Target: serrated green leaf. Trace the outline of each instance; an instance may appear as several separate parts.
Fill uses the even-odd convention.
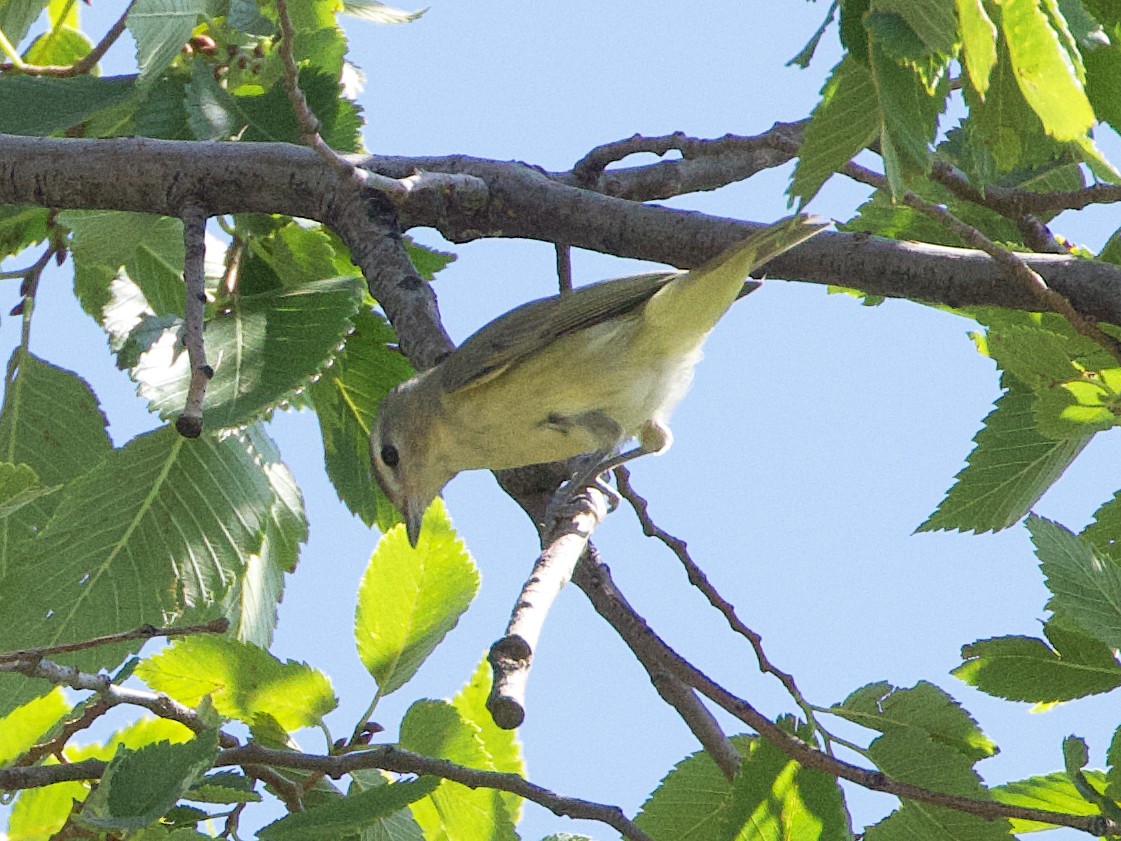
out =
[[[1087,135],[1078,138],[1069,145],[1076,152],[1077,156],[1090,170],[1097,180],[1114,184],[1121,182],[1121,172],[1108,160],[1092,138]]]
[[[1087,94],[1097,117],[1110,125],[1116,130],[1121,129],[1121,88],[1116,84],[1116,80],[1121,77],[1121,46],[1115,43],[1106,46],[1101,44],[1095,49],[1087,50],[1084,57],[1087,76]]]
[[[1121,490],[1107,502],[1100,506],[1094,514],[1091,523],[1081,532],[1081,538],[1092,543],[1098,552],[1111,558],[1116,562],[1121,562]]]
[[[195,733],[181,723],[152,716],[136,720],[113,733],[104,742],[84,745],[69,745],[64,752],[65,758],[71,762],[93,759],[111,760],[122,746],[131,750],[137,750],[145,746],[165,742],[176,744],[186,743],[195,738]]]
[[[48,17],[51,27],[68,26],[76,29],[79,25],[79,18],[77,4],[71,0],[48,0]]]
[[[417,549],[410,546],[403,526],[398,526],[383,535],[363,576],[358,595],[355,624],[355,634],[360,658],[378,684],[379,694],[385,696],[404,685],[458,621],[478,590],[479,574],[472,558],[453,529],[442,500],[436,499],[426,512]]]
[[[8,0],[0,5],[0,29],[13,45],[17,45],[26,35],[31,26],[47,6],[47,0]]]
[[[839,3],[840,19],[839,32],[842,44],[852,57],[863,64],[867,64],[867,33],[863,26],[863,19],[870,7],[870,0],[843,0]]]
[[[900,727],[913,727],[924,732],[935,741],[957,750],[973,762],[994,755],[997,751],[995,743],[983,733],[977,723],[967,711],[945,691],[926,681],[920,681],[911,689],[896,688],[885,682],[870,684],[852,693],[842,704],[831,707],[831,712],[863,726],[885,733]]]
[[[1041,328],[1020,325],[990,328],[987,335],[987,349],[990,356],[995,359],[1002,370],[1006,371],[1022,383],[1037,392],[1071,379],[1078,374],[1072,363],[1072,355],[1075,349],[1067,337],[1053,333]]]
[[[135,674],[155,690],[166,694],[188,706],[197,706],[206,695],[212,698],[215,710],[223,716],[251,723],[262,716],[270,716],[286,733],[317,724],[338,705],[329,680],[323,673],[304,664],[293,661],[282,662],[269,653],[255,646],[216,636],[200,636],[177,640],[159,653],[141,662]]]
[[[146,214],[114,211],[67,211],[59,214],[59,222],[72,231],[71,248],[77,272],[92,272],[101,268],[99,276],[107,280],[116,276],[117,270],[123,266],[127,275],[141,291],[152,311],[159,316],[182,315],[184,311],[184,289],[182,278],[184,247],[182,223],[177,219]]]
[[[263,94],[234,96],[232,102],[214,99],[212,103],[213,107],[223,107],[226,113],[223,120],[231,125],[238,125],[239,138],[248,142],[300,142],[299,128],[283,87],[277,84]],[[344,152],[359,152],[360,110],[356,104],[343,97],[337,76],[323,72],[319,69],[303,68],[299,75],[299,83],[311,109],[321,123],[320,134],[331,148]]]
[[[121,747],[110,762],[98,786],[86,801],[78,817],[80,823],[99,829],[137,829],[153,822],[169,810],[212,765],[218,754],[218,731],[208,730],[186,743],[176,744],[161,742],[133,750]]]
[[[136,136],[177,140],[189,140],[196,139],[188,126],[185,104],[187,78],[181,74],[164,74],[138,91],[142,97],[134,106],[129,116],[128,125],[122,127],[121,131],[129,131]]]
[[[513,822],[507,812],[500,792],[484,788],[472,789],[445,779],[430,796],[410,804],[413,816],[424,831],[426,838],[485,838],[494,841],[518,841]],[[478,728],[461,717],[454,707],[443,701],[417,701],[410,708],[400,726],[400,747],[427,756],[437,757],[470,767],[488,770],[491,762],[484,748]]]
[[[968,459],[968,466],[957,474],[955,484],[929,519],[919,526],[918,531],[931,531],[945,529],[980,532],[1000,530],[1018,522],[1070,464],[1090,440],[1090,435],[1053,440],[1045,437],[1036,430],[1036,418],[1033,410],[1035,395],[1015,378],[1004,377],[1001,382],[1007,390],[996,402],[994,409],[985,419],[983,428],[974,438],[975,447]]]
[[[362,292],[356,278],[344,277],[310,283],[296,289],[239,297],[222,313],[206,322],[204,333],[205,346],[214,374],[208,385],[203,416],[205,429],[214,430],[240,425],[268,414],[323,367],[349,329]],[[168,330],[130,372],[152,408],[166,418],[182,412],[191,371],[176,330]]]
[[[488,659],[484,656],[470,679],[452,701],[452,705],[463,719],[476,727],[484,750],[489,760],[488,769],[526,777],[526,768],[516,731],[498,727],[485,704],[491,690],[493,675]],[[508,815],[517,824],[521,813],[522,797],[509,792],[500,792]]]
[[[136,43],[136,59],[140,72],[139,81],[144,82],[154,78],[164,71],[179,54],[191,36],[199,16],[207,11],[205,0],[137,0],[127,15],[127,27]]]
[[[787,67],[796,66],[802,69],[808,68],[820,43],[826,32],[835,19],[838,3],[831,3],[822,22],[799,52],[785,63]]]
[[[733,781],[729,782],[706,752],[700,751],[684,759],[664,778],[634,820],[640,828],[657,838],[687,838],[691,841],[797,839],[848,839],[852,837],[841,794],[834,778],[820,772],[805,769],[763,739],[736,735],[731,741],[742,756],[742,764]]]
[[[1106,783],[1105,794],[1116,802],[1121,791],[1121,726],[1114,730],[1106,756],[1108,766],[1105,776]]]
[[[191,64],[191,78],[185,89],[185,105],[187,122],[195,138],[199,140],[226,140],[236,136],[245,123],[237,117],[237,100],[216,80],[210,67],[205,62],[197,61]]]
[[[209,815],[204,811],[196,807],[179,804],[170,809],[162,816],[158,825],[151,826],[138,831],[135,836],[130,837],[130,841],[170,841],[174,832],[175,841],[179,841],[182,831],[195,831],[197,824],[208,819]],[[188,835],[183,841],[206,841],[211,836],[201,836],[196,831],[194,837]],[[161,836],[155,833],[167,833]]]
[[[224,600],[222,613],[231,619],[230,635],[237,639],[267,649],[271,643],[277,620],[277,608],[282,598],[286,574],[295,571],[301,545],[307,541],[308,525],[301,492],[288,468],[281,460],[275,445],[258,424],[245,430],[255,449],[262,456],[261,467],[275,496],[258,551],[249,556],[243,574],[237,579]]]
[[[838,230],[854,233],[866,232],[899,240],[911,240],[954,247],[963,247],[964,243],[942,225],[924,214],[908,206],[894,202],[887,193],[876,191],[857,210],[856,214],[848,221],[838,226]]]
[[[88,784],[78,782],[65,782],[49,786],[22,791],[12,806],[5,837],[6,841],[40,841],[53,837],[66,823],[76,802],[81,802],[89,792]],[[46,764],[57,764],[57,760],[49,759]]]
[[[1027,778],[993,787],[990,792],[993,800],[1005,804],[1086,817],[1100,814],[1100,810],[1081,796],[1068,776],[1060,771],[1046,775]],[[1052,829],[1055,825],[1019,819],[1011,819],[1012,832],[1019,833]],[[1091,771],[1085,776],[1100,788],[1104,788],[1104,775]]]
[[[38,477],[30,467],[22,464],[18,465],[0,462],[0,519],[6,518],[22,508],[40,498],[58,490],[58,486],[43,488],[39,483]],[[0,569],[4,563],[0,558]]]
[[[1121,370],[1114,368],[1095,369],[1097,365],[1114,361],[1103,355],[1099,346],[1080,336],[1061,335],[1041,327],[1015,324],[991,327],[987,337],[987,351],[1002,369],[1030,388],[1037,396],[1033,409],[1038,431],[1047,438],[1082,437],[1115,425],[1117,416],[1114,409],[1121,410]]]
[[[1016,182],[1016,186],[1030,191],[1043,193],[1055,191],[1078,190],[1086,187],[1086,180],[1083,173],[1083,169],[1076,162],[1056,162],[1055,164],[1036,168]]]
[[[929,170],[931,155],[930,148],[937,126],[937,118],[943,107],[945,92],[931,94],[915,70],[896,61],[879,40],[872,40],[869,49],[870,68],[879,104],[881,147],[887,176],[894,196],[902,196],[912,178],[924,175]]]
[[[1089,762],[1089,749],[1085,740],[1074,735],[1064,738],[1062,745],[1062,751],[1067,774],[1070,775],[1077,771],[1081,771]]]
[[[1044,628],[1051,645],[1043,640],[1022,636],[1007,636],[978,641],[962,648],[963,664],[951,672],[958,678],[988,694],[1009,700],[1042,703],[1061,702],[1109,691],[1121,685],[1121,668],[1109,647],[1097,640],[1053,618]]]
[[[390,389],[412,375],[412,368],[400,352],[387,346],[396,340],[395,334],[382,317],[367,309],[361,309],[354,318],[354,328],[326,371],[314,381],[309,389],[321,430],[327,472],[340,499],[367,525],[375,525],[384,532],[400,521],[400,516],[372,479],[369,464],[369,436],[376,409]]]
[[[23,56],[23,60],[30,64],[44,66],[70,66],[91,52],[93,47],[93,42],[81,32],[69,26],[61,26],[50,30],[36,38]]]
[[[1089,748],[1085,739],[1071,734],[1063,740],[1062,749],[1065,771],[1077,791],[1088,801],[1097,805],[1102,815],[1111,820],[1121,820],[1121,811],[1116,802],[1102,794],[1094,785],[1084,771],[1089,761]]]
[[[14,255],[46,238],[49,211],[45,208],[22,206],[0,206],[0,259]]]
[[[41,487],[62,486],[91,469],[105,458],[112,449],[106,429],[107,422],[89,385],[74,373],[57,367],[17,348],[9,362],[3,407],[0,413],[0,461],[26,464],[38,475]],[[41,496],[0,522],[0,578],[23,551],[21,545],[38,533],[63,499],[63,492]]]
[[[815,108],[806,129],[788,193],[792,201],[797,199],[802,207],[813,198],[827,179],[861,150],[874,140],[880,129],[879,105],[869,69],[849,55],[836,65],[822,92],[822,99]]]
[[[869,747],[869,758],[889,777],[937,791],[979,799],[989,799],[989,792],[982,784],[969,759],[954,749],[936,742],[916,728],[895,728],[874,740]],[[1007,841],[1009,824],[1005,819],[989,820],[947,808],[914,801],[904,801],[901,807],[882,821],[868,828],[865,833],[865,841],[880,841],[902,837],[964,841]]]
[[[263,798],[255,790],[255,781],[239,773],[228,771],[209,774],[198,781],[183,795],[184,799],[196,802],[226,804],[260,802]]]
[[[432,281],[437,273],[441,271],[458,258],[454,253],[441,251],[415,242],[411,237],[405,236],[403,240],[410,260],[419,275],[423,280]]]
[[[79,782],[58,784],[22,792],[13,806],[8,826],[7,841],[41,841],[52,836],[61,829],[70,817],[75,802],[82,802],[90,792],[89,785]],[[78,746],[69,745],[64,752],[67,761],[75,762],[90,758],[109,761],[121,745],[134,749],[161,741],[176,743],[187,742],[195,735],[182,724],[166,719],[150,717],[140,719],[113,734],[104,743]],[[54,757],[47,759],[46,764],[58,764]]]
[[[692,841],[723,841],[728,837],[724,831],[733,809],[731,784],[707,752],[699,750],[682,760],[664,777],[644,804],[634,819],[639,828],[657,837],[674,838],[688,838]],[[733,744],[742,756],[748,753],[751,741],[750,737],[738,736],[732,738]]]
[[[1003,0],[1001,7],[1001,26],[1016,79],[1025,99],[1039,117],[1046,132],[1059,141],[1074,141],[1086,135],[1095,122],[1094,112],[1078,77],[1077,70],[1051,21],[1036,0]]]
[[[988,15],[981,0],[955,0],[962,41],[963,64],[968,74],[970,83],[979,96],[983,99],[988,89],[991,72],[997,61],[997,51],[996,47],[997,29]]]
[[[1055,385],[1040,394],[1034,408],[1038,430],[1049,438],[1077,437],[1106,430],[1116,425],[1118,420],[1117,410],[1121,410],[1121,395],[1112,385],[1121,369],[1100,372],[1088,371],[1079,379]]]
[[[33,746],[71,709],[62,689],[56,686],[46,694],[27,702],[0,719],[0,767],[7,765]]]
[[[135,94],[135,76],[101,78],[90,76],[64,78],[7,74],[0,77],[0,125],[5,133],[36,136],[50,135],[82,123],[96,112],[123,104]]]
[[[741,841],[784,841],[788,839],[817,839],[821,841],[850,841],[852,834],[842,793],[835,778],[823,772],[804,768],[768,741],[761,739],[753,739],[732,785],[731,810],[724,828],[725,837]]]
[[[259,549],[264,529],[277,503],[277,493],[261,464],[264,458],[244,435],[232,434],[219,441],[207,436],[190,442],[166,427],[136,438],[70,485],[48,525],[28,548],[28,555],[12,565],[0,588],[0,627],[5,627],[6,647],[19,648],[80,640],[150,624],[163,625],[182,617],[214,616],[224,594],[243,571],[246,557]],[[139,644],[105,646],[59,658],[91,671],[117,663]],[[0,690],[0,708],[12,701]],[[0,685],[3,690],[16,686],[6,682]]]
[[[1046,607],[1112,648],[1121,647],[1121,566],[1107,556],[1100,556],[1089,541],[1081,539],[1057,523],[1032,515],[1027,524],[1048,588],[1053,594]]]
[[[264,260],[282,287],[295,287],[350,271],[357,272],[348,259],[341,259],[334,246],[342,244],[326,229],[318,226],[311,227],[290,221],[273,229],[267,237],[254,237],[249,240],[254,256]]]
[[[954,51],[956,44],[957,21],[955,17],[955,9],[954,0],[876,0],[875,6],[876,10],[892,12],[901,16],[907,23],[910,28],[921,40],[928,50],[948,55]]]
[[[993,181],[999,174],[1029,169],[1049,162],[1063,155],[1064,147],[1046,134],[1042,123],[1021,92],[1005,39],[999,38],[997,44],[997,61],[990,75],[990,86],[983,101],[969,85],[962,91],[971,116],[963,125],[968,135],[968,144],[972,155],[974,176],[981,184]]]
[[[376,0],[344,0],[342,4],[342,13],[379,24],[399,24],[411,22],[421,17],[426,12],[427,8],[409,12],[388,6]]]
[[[331,803],[289,815],[259,830],[257,837],[263,841],[298,841],[302,839],[328,838],[333,839],[340,838],[360,829],[375,819],[388,816],[431,794],[441,784],[439,778],[423,777],[415,781],[395,783],[391,785],[367,789]]]

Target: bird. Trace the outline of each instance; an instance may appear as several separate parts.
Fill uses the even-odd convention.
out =
[[[396,386],[385,396],[373,420],[369,443],[373,477],[403,517],[409,542],[416,548],[426,508],[458,472],[478,469],[501,470],[595,454],[600,467],[587,472],[590,477],[637,455],[663,453],[673,441],[668,422],[672,410],[688,390],[705,338],[740,294],[747,276],[775,257],[821,231],[831,223],[819,217],[798,214],[763,228],[690,271],[660,271],[594,283],[521,305],[484,326],[433,367]],[[624,453],[624,444],[636,438],[638,446]]]

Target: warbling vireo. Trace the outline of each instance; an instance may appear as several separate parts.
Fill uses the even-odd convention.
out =
[[[425,509],[457,472],[474,469],[498,470],[568,459],[586,453],[617,455],[628,439],[639,439],[633,455],[663,452],[671,444],[668,416],[690,385],[704,339],[736,299],[748,274],[774,257],[819,232],[829,223],[817,217],[795,216],[763,229],[689,272],[660,272],[599,282],[520,306],[484,326],[436,366],[397,386],[379,406],[369,446],[374,473],[383,491],[404,516],[409,542],[416,546]]]

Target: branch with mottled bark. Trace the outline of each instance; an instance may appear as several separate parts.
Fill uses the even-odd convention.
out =
[[[365,168],[412,186],[398,202],[377,191],[340,190],[340,177],[311,150],[287,144],[222,144],[128,138],[105,140],[30,138],[0,135],[0,204],[34,204],[62,209],[127,210],[177,216],[187,199],[200,202],[213,214],[248,212],[281,213],[322,221],[338,231],[353,251],[369,250],[368,242],[385,237],[385,227],[377,223],[378,207],[395,208],[400,225],[391,235],[415,226],[432,226],[454,243],[487,238],[529,238],[686,268],[698,265],[759,227],[751,223],[631,201],[570,185],[572,173],[549,173],[523,164],[458,156],[355,158]],[[1036,296],[1008,284],[1000,268],[984,252],[828,231],[770,262],[770,275],[794,281],[846,286],[874,294],[958,307],[988,305],[1035,311],[1041,306]],[[1121,268],[1068,255],[1024,255],[1024,262],[1085,316],[1121,324]],[[342,207],[374,208],[374,221],[348,214],[347,233],[339,229]]]
[[[505,729],[515,729],[525,720],[526,688],[535,650],[551,606],[562,589],[567,585],[592,533],[607,514],[607,503],[603,493],[596,487],[585,488],[564,516],[542,526],[542,550],[518,597],[504,636],[491,646],[488,655],[493,674],[492,688],[486,703],[496,724]]]

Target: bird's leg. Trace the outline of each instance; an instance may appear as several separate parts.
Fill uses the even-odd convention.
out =
[[[644,424],[638,437],[638,446],[624,452],[613,454],[609,451],[596,451],[580,458],[588,465],[580,469],[556,493],[546,512],[547,518],[558,519],[565,515],[585,488],[593,487],[603,493],[607,500],[609,513],[618,507],[620,500],[619,494],[608,484],[605,478],[613,469],[643,455],[662,453],[672,444],[672,434],[669,428],[659,421],[651,419]]]
[[[596,451],[579,457],[579,466],[571,478],[562,484],[552,498],[546,510],[546,522],[567,518],[571,514],[575,502],[587,488],[593,487],[603,493],[607,500],[608,510],[612,512],[619,502],[618,494],[603,480],[604,466],[610,459],[611,451]]]

